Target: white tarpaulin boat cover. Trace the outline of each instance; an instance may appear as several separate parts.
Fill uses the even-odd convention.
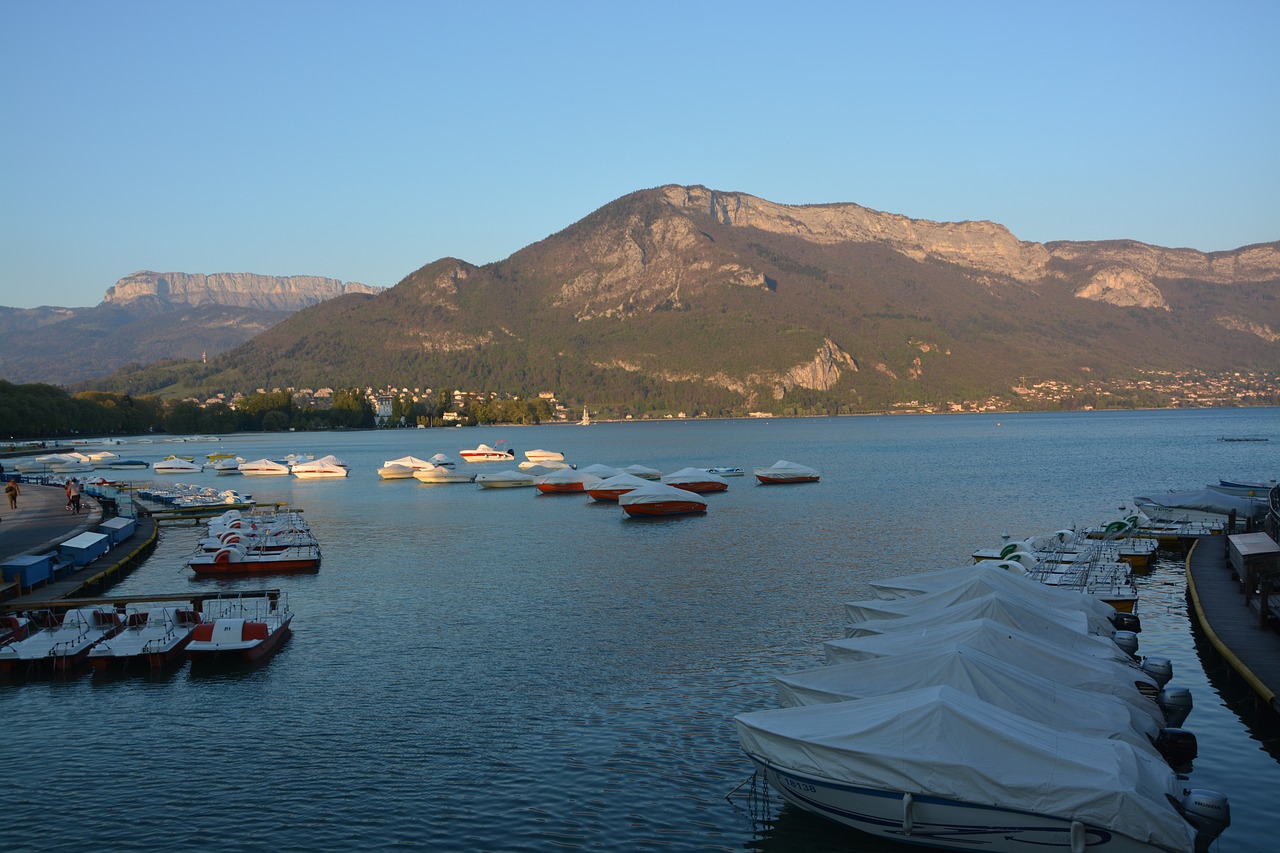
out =
[[[294,475],[303,475],[307,474],[320,475],[345,476],[348,469],[334,461],[329,457],[294,465],[291,470]]]
[[[408,455],[392,460],[385,461],[383,467],[389,467],[395,465],[401,465],[416,470],[422,470],[434,467],[432,463],[426,461],[412,455]]]
[[[963,642],[1006,660],[1016,662],[1025,646],[1042,646],[1067,656],[1082,655],[1130,667],[1136,673],[1140,673],[1129,656],[1112,641],[1060,627],[1054,632],[1032,634],[990,619],[977,619],[969,621],[910,631],[895,631],[878,635],[846,638],[826,641],[822,646],[829,663],[842,663],[868,658],[907,654],[927,647]]]
[[[1043,596],[1046,602],[1057,599],[1058,603],[1047,606],[1080,606],[1102,618],[1109,618],[1117,612],[1112,606],[1091,596],[1083,595],[1076,591],[1053,588],[1035,580],[1011,572],[990,561],[984,561],[977,564],[906,575],[869,582],[873,593],[879,599],[895,600],[933,593],[948,587],[971,584],[976,580],[993,587],[1031,589],[1031,594]]]
[[[938,607],[943,607],[995,593],[1029,607],[1047,610],[1072,610],[1085,613],[1089,633],[1112,637],[1115,629],[1109,618],[1115,614],[1115,609],[1091,597],[1049,587],[1040,582],[1002,569],[975,566],[953,583],[941,584],[931,592],[894,599],[879,598],[845,604],[846,617],[850,622],[903,617]]]
[[[1080,666],[1063,666],[1055,656],[1030,654],[1014,664],[960,643],[905,655],[826,666],[775,677],[779,700],[783,707],[847,701],[932,686],[949,686],[1047,726],[1104,737],[1117,737],[1144,749],[1154,749],[1152,742],[1165,722],[1158,704],[1140,693],[1119,667],[1083,658]]]
[[[1242,524],[1248,518],[1261,518],[1265,516],[1267,505],[1266,497],[1251,497],[1229,494],[1207,488],[1202,490],[1184,491],[1174,491],[1136,497],[1135,502],[1148,502],[1170,510],[1189,510],[1201,512],[1221,514],[1224,518],[1234,511]]]
[[[1046,727],[948,687],[942,686],[847,702],[753,712],[735,716],[740,743],[746,753],[770,764],[830,780],[887,791],[945,798],[1097,825],[1142,842],[1177,850],[1193,850],[1193,832],[1167,798],[1182,799],[1175,772],[1160,758],[1115,739],[1096,738]]]
[[[1065,628],[1086,635],[1090,634],[1086,614],[1079,610],[1055,609],[1029,607],[1016,599],[1001,593],[991,593],[984,596],[952,604],[948,606],[940,604],[893,617],[849,623],[846,627],[846,637],[863,636],[899,631],[914,631],[981,618],[988,618],[1033,634],[1056,634],[1058,628]]]
[[[623,506],[653,504],[661,504],[673,502],[698,504],[705,507],[708,501],[700,495],[677,487],[653,482],[649,482],[619,496],[619,504]]]
[[[1002,650],[1015,656],[1009,657],[965,643],[943,643],[889,656],[845,663],[833,663],[778,677],[778,692],[783,704],[814,704],[856,698],[864,678],[875,684],[877,679],[903,678],[901,689],[929,684],[924,680],[959,663],[947,659],[956,656],[980,663],[1001,662],[1019,672],[1031,672],[1056,683],[1120,698],[1142,717],[1148,717],[1158,725],[1164,725],[1164,715],[1158,705],[1137,689],[1140,682],[1154,695],[1159,689],[1154,678],[1136,667],[1062,651],[1042,643],[1006,643]],[[878,672],[892,672],[895,666],[911,674],[881,676]],[[908,679],[920,679],[919,684],[910,684]]]
[[[540,477],[540,482],[555,485],[569,485],[581,482],[584,488],[588,488],[600,482],[602,478],[598,476],[584,471],[580,472],[571,468],[562,468]]]

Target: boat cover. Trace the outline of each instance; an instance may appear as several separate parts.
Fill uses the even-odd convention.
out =
[[[1057,656],[1030,653],[1019,658],[1016,664],[961,643],[897,656],[824,666],[774,677],[779,699],[783,707],[847,701],[932,686],[947,685],[1047,726],[1125,740],[1148,749],[1166,721],[1157,703],[1138,692],[1132,679],[1118,667],[1082,658],[1080,664],[1064,666]]]
[[[1063,627],[1035,634],[989,619],[985,618],[912,630],[892,631],[883,634],[830,640],[823,644],[825,655],[829,663],[841,663],[876,657],[903,655],[925,648],[957,642],[967,643],[1011,662],[1016,662],[1028,646],[1043,646],[1067,657],[1086,656],[1128,667],[1136,674],[1140,673],[1128,655],[1111,640],[1085,634]]]
[[[662,474],[658,470],[639,464],[634,464],[620,469],[623,473],[627,473],[648,480],[659,478]]]
[[[1186,510],[1219,514],[1227,518],[1233,510],[1241,522],[1249,518],[1261,519],[1266,515],[1267,501],[1265,497],[1251,497],[1229,494],[1209,488],[1200,490],[1174,491],[1135,498],[1135,502],[1147,502],[1171,510]]]
[[[562,468],[540,477],[540,482],[548,484],[565,484],[582,483],[585,488],[593,487],[600,482],[602,478],[584,471],[580,472],[571,468]]]
[[[583,473],[593,475],[602,479],[606,479],[622,473],[620,470],[614,467],[596,463],[581,469]]]
[[[408,455],[392,460],[388,460],[384,462],[384,467],[389,467],[395,465],[404,466],[415,470],[432,467],[432,463],[426,461],[412,455]]]
[[[1181,789],[1173,770],[1160,758],[1119,740],[1098,738],[1045,726],[944,685],[848,702],[751,712],[735,716],[740,743],[747,755],[775,766],[839,782],[881,790],[937,797],[1083,822],[1171,850],[1193,850],[1194,832],[1175,810],[1168,798],[1181,799]]]
[[[337,476],[344,476],[348,473],[348,469],[328,457],[291,466],[293,475],[306,474],[317,474]]]
[[[707,500],[697,493],[660,483],[646,482],[645,484],[623,494],[619,498],[619,505],[624,506],[639,504],[659,504],[669,502],[695,503],[703,506],[707,506]]]
[[[930,592],[905,598],[893,599],[878,598],[845,604],[846,618],[852,622],[874,619],[885,619],[911,615],[927,609],[943,607],[992,594],[1000,595],[1028,606],[1052,610],[1074,610],[1085,614],[1089,632],[1109,637],[1115,632],[1110,617],[1115,613],[1114,608],[1090,597],[1051,588],[1035,580],[1001,569],[984,568],[979,565],[961,574],[956,582],[940,585]]]
[[[671,485],[682,483],[703,483],[707,482],[728,485],[728,481],[722,477],[705,469],[689,467],[661,476],[661,482]]]
[[[286,474],[289,473],[289,466],[264,458],[241,464],[240,469],[242,473],[251,472],[255,471]]]
[[[995,590],[979,585],[968,585],[948,588],[935,593],[890,602],[877,600],[845,603],[844,607],[849,623],[856,625],[866,623],[892,624],[896,620],[919,620],[931,615],[951,614],[955,622],[988,615],[987,607],[992,617],[1001,607],[1038,614],[1046,619],[1099,636],[1113,637],[1115,629],[1110,620],[1093,614],[1078,606],[1051,606],[1041,597],[1020,594],[1017,590],[1001,588]]]
[[[1065,589],[1058,589],[1001,568],[998,563],[984,563],[899,576],[870,582],[874,596],[881,599],[894,600],[932,593],[947,587],[970,584],[978,580],[989,587],[1018,588],[1033,595],[1042,596],[1049,605],[1058,607],[1079,606],[1096,615],[1109,618],[1117,613],[1112,606],[1096,598]]]
[[[623,472],[603,479],[592,487],[595,490],[606,490],[626,488],[635,488],[641,486],[649,485],[651,481],[639,477],[628,473]]]
[[[785,460],[778,460],[773,465],[766,468],[760,468],[755,470],[780,475],[803,476],[818,476],[818,471],[810,467]]]
[[[532,475],[523,472],[512,470],[505,470],[497,472],[477,474],[474,481],[478,483],[487,482],[527,483],[532,485],[536,478]]]

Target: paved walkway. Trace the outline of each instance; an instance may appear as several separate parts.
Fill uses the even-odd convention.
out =
[[[7,498],[0,494],[0,564],[20,555],[48,552],[64,541],[84,531],[93,529],[104,519],[100,503],[88,495],[81,496],[81,511],[79,516],[66,510],[65,492],[61,486],[47,486],[20,482],[21,493],[17,510],[9,510]]]

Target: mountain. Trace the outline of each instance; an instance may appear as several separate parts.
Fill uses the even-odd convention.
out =
[[[378,385],[451,387],[528,394],[543,390],[621,411],[676,409],[721,412],[792,405],[838,411],[881,409],[903,401],[980,400],[1030,383],[1131,378],[1139,371],[1272,370],[1280,363],[1280,242],[1209,254],[1126,241],[1037,243],[1018,240],[1007,228],[992,222],[934,223],[848,204],[793,206],[701,187],[667,186],[629,194],[502,261],[478,267],[450,257],[429,263],[385,292],[313,305],[206,365],[176,365],[115,377],[105,387],[137,391],[245,390],[260,386]]]
[[[374,293],[382,289],[315,276],[277,277],[242,273],[198,274],[139,271],[109,287],[101,304],[88,308],[39,307],[34,309],[0,308],[0,375],[11,381],[68,384],[100,376],[131,363],[147,364],[163,358],[198,359],[224,351],[249,340],[300,309],[348,293]]]

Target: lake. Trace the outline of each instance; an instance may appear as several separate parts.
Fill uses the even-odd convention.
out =
[[[771,676],[819,664],[821,641],[842,635],[842,602],[869,597],[868,580],[968,563],[971,551],[1013,537],[1115,520],[1144,492],[1277,477],[1280,415],[1274,409],[694,421],[228,436],[216,443],[126,445],[116,453],[155,460],[175,451],[201,456],[222,449],[253,459],[290,453],[337,454],[352,471],[341,481],[182,475],[174,480],[235,488],[302,508],[325,553],[319,574],[233,581],[194,579],[184,562],[202,527],[164,524],[155,555],[110,592],[115,595],[275,587],[288,591],[295,633],[274,657],[251,669],[34,679],[0,684],[1,753],[11,773],[4,800],[4,849],[37,851],[216,849],[223,852],[417,849],[474,851],[652,850],[801,852],[898,849],[748,793],[752,767],[737,746],[733,715],[775,705]],[[1188,624],[1181,564],[1172,558],[1139,580],[1142,652],[1172,658],[1175,684],[1191,688],[1196,706],[1185,726],[1197,734],[1201,753],[1187,786],[1219,790],[1231,799],[1233,824],[1216,844],[1221,853],[1274,849],[1280,748],[1230,710],[1206,675]],[[733,464],[749,471],[710,501],[707,514],[641,522],[585,497],[379,479],[375,469],[389,458],[450,453],[503,439],[516,449],[560,449],[572,463],[674,469]],[[748,472],[780,458],[811,465],[823,474],[817,484],[759,487]],[[1269,442],[1222,442],[1230,436],[1269,437]],[[477,473],[511,466],[470,465]]]

